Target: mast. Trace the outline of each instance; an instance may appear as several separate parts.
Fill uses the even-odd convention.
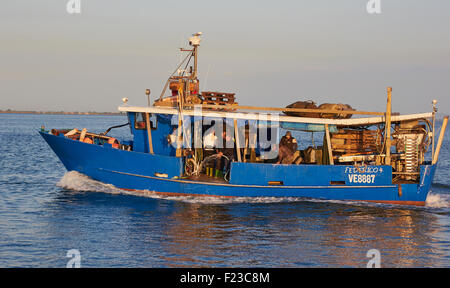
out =
[[[181,72],[184,73],[173,80],[178,79],[177,91],[178,113],[178,129],[177,142],[176,157],[183,157],[182,150],[184,130],[184,123],[183,114],[184,106],[189,96],[198,94],[197,64],[198,52],[198,47],[200,44],[201,40],[199,36],[201,36],[203,32],[199,32],[194,34],[189,39],[189,45],[193,46],[193,50],[188,50],[180,49],[181,51],[185,51],[192,52],[186,65],[187,68],[192,57],[194,57],[194,67],[193,71],[190,71],[190,75],[184,76],[185,71]],[[171,76],[169,80],[175,78]],[[184,61],[180,65],[180,66]]]
[[[177,67],[173,73],[168,78],[158,100],[158,101],[162,101],[165,93],[168,87],[172,92],[172,96],[177,96],[178,101],[180,101],[179,97],[180,93],[178,92],[180,87],[177,85],[182,85],[182,89],[184,92],[184,96],[185,98],[192,95],[199,95],[199,81],[197,77],[198,75],[198,46],[200,46],[202,32],[199,32],[192,35],[189,39],[189,45],[193,47],[192,49],[188,49],[180,48],[180,52],[189,52],[186,56]],[[192,58],[194,62],[194,67],[190,66],[189,75],[187,69]],[[180,68],[185,64],[184,69]],[[183,99],[183,102],[186,102],[185,99]]]
[[[192,54],[194,58],[194,66],[193,71],[190,77],[192,80],[196,80],[197,79],[198,59],[198,46],[200,45],[200,41],[201,41],[200,37],[203,33],[202,32],[198,32],[198,33],[193,34],[193,37],[190,37],[189,40],[189,45],[193,46],[193,54]]]

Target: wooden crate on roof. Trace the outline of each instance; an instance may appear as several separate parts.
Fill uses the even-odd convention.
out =
[[[201,95],[202,104],[211,105],[218,105],[217,109],[215,108],[207,108],[213,110],[230,111],[234,111],[235,109],[224,108],[220,108],[220,106],[225,105],[236,105],[239,103],[235,102],[235,93],[215,92],[203,91]]]

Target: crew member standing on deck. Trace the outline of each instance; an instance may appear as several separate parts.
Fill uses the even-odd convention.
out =
[[[236,151],[235,146],[235,139],[225,132],[227,131],[225,129],[222,134],[223,144],[222,148],[215,149],[219,157],[220,162],[218,166],[219,166],[222,171],[223,172],[228,173],[230,169],[231,162],[235,160],[236,159],[235,154]],[[226,157],[221,157],[224,156]]]
[[[294,155],[297,150],[298,145],[296,139],[292,136],[290,131],[287,131],[285,135],[282,138],[279,145],[279,149],[278,160],[277,164],[291,164],[295,159],[294,160]]]
[[[217,137],[214,130],[212,130],[207,134],[203,137],[204,157],[204,159],[213,155],[216,154],[215,147],[216,149],[217,143]],[[207,161],[206,165],[206,174],[210,176],[214,176],[214,169],[216,168],[217,161],[216,159],[212,159],[209,161]]]

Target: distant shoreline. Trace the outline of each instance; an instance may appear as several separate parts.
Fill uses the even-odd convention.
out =
[[[60,111],[56,112],[50,111],[26,111],[6,110],[0,110],[0,114],[37,114],[58,115],[95,115],[114,116],[118,116],[125,115],[124,113],[118,112],[68,112]]]

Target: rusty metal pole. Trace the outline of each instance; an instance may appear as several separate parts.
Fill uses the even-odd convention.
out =
[[[198,63],[198,45],[196,45],[193,50],[194,56],[194,69],[192,77],[192,79],[196,79],[197,75]]]
[[[386,119],[385,130],[386,128],[386,141],[385,139],[386,148],[385,165],[391,165],[391,152],[390,154],[391,146],[391,121],[392,105],[391,101],[392,93],[392,87],[388,87],[387,90],[388,97],[387,98]]]

